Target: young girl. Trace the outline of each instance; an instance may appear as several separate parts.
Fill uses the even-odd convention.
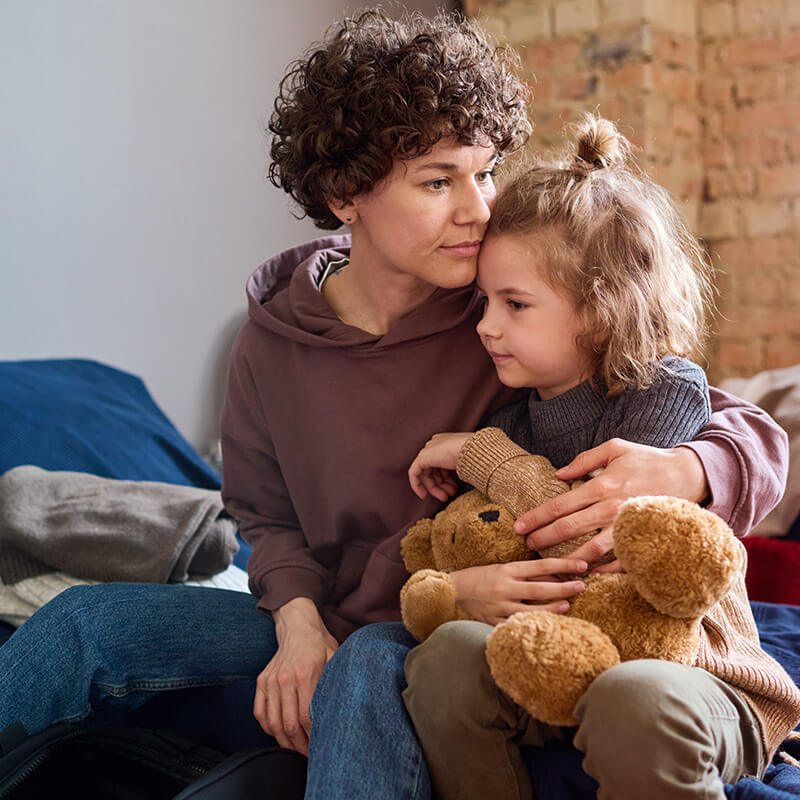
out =
[[[566,164],[531,168],[501,191],[479,259],[478,282],[487,300],[477,331],[504,385],[529,389],[526,397],[494,414],[488,422],[527,450],[547,456],[557,467],[564,467],[581,452],[614,437],[660,447],[672,447],[693,438],[709,417],[708,389],[701,369],[683,357],[698,350],[710,293],[707,263],[664,191],[625,164],[630,148],[609,121],[588,116],[578,128],[577,156]],[[696,667],[657,661],[628,661],[602,674],[583,697],[574,711],[580,722],[573,744],[585,753],[584,769],[599,782],[598,798],[723,798],[722,780],[732,783],[745,774],[760,775],[780,741],[800,719],[800,693],[780,666],[760,649],[742,580],[707,617]],[[449,623],[410,653],[405,664],[408,684],[404,699],[424,749],[435,788],[440,798],[531,798],[532,788],[519,745],[540,745],[567,732],[533,720],[494,685],[483,654],[490,625],[530,606],[511,596],[498,596],[492,609],[470,603],[472,587],[468,569],[456,581],[460,604],[482,621]],[[505,436],[498,430],[439,435],[431,439],[412,464],[408,474],[416,494],[446,499],[457,491],[448,469],[482,489],[504,456]],[[572,554],[586,559],[609,548],[611,531],[601,547],[585,545]],[[595,570],[618,571],[615,561]],[[568,610],[565,600],[553,611]]]

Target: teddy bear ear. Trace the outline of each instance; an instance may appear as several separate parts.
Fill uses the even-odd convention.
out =
[[[401,542],[401,552],[406,569],[411,573],[424,569],[435,568],[431,539],[434,520],[427,518],[416,522],[406,533]]]

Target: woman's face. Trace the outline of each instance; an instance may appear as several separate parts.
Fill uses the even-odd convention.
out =
[[[353,247],[351,259],[375,269],[412,276],[425,283],[444,288],[462,287],[473,281],[477,271],[477,258],[496,193],[492,176],[497,151],[491,146],[466,146],[446,138],[441,141],[427,154],[405,161],[397,161],[388,176],[372,192],[355,197],[352,202],[355,218],[352,223]]]

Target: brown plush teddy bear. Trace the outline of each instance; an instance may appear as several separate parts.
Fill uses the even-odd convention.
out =
[[[651,657],[691,665],[696,659],[702,615],[725,595],[743,566],[743,548],[722,519],[690,502],[670,497],[639,497],[625,502],[614,523],[615,553],[626,572],[586,576],[586,590],[572,600],[567,615],[538,611],[516,613],[492,632],[487,642],[487,659],[496,684],[535,718],[553,725],[577,725],[572,709],[597,675],[621,661]],[[474,489],[456,499],[431,519],[421,520],[408,531],[402,543],[404,562],[412,575],[401,592],[402,620],[419,642],[444,622],[470,618],[456,603],[455,587],[447,572],[472,566],[521,560],[533,556],[523,537],[512,530],[519,508],[513,514]],[[530,507],[569,488],[555,478],[555,471],[546,459],[521,452],[528,460],[530,479],[523,490],[525,503]],[[542,551],[543,556],[564,555],[564,548]]]

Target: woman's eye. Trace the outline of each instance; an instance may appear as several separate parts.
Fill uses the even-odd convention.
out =
[[[479,173],[477,177],[480,183],[484,183],[491,182],[496,173],[494,169]]]
[[[436,191],[443,189],[447,184],[447,179],[437,179],[427,183],[426,186]]]

